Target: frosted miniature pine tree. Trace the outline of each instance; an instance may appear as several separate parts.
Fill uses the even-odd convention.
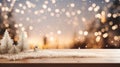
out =
[[[8,51],[12,48],[13,42],[13,41],[10,37],[8,31],[6,30],[3,37],[1,41],[1,52],[4,53],[8,53]]]
[[[15,54],[20,52],[20,49],[15,45],[13,45],[11,49],[9,51],[10,54]]]
[[[22,51],[23,51],[27,49],[28,45],[27,44],[27,40],[26,33],[23,31],[22,31],[19,37],[18,46],[21,52]]]

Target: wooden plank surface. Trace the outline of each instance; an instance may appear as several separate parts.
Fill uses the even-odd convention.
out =
[[[71,49],[73,50],[67,49],[52,49],[48,50],[41,50],[41,52],[39,52],[45,56],[46,55],[50,54],[49,53],[47,54],[47,51],[48,53],[50,51],[52,56],[57,56],[55,57],[49,57],[33,58],[25,59],[13,61],[11,61],[7,59],[0,59],[0,63],[120,63],[120,50],[118,49]],[[96,57],[81,57],[75,55],[81,55],[79,56],[84,55],[88,55],[90,54],[92,56],[96,55],[94,56]],[[73,53],[73,57],[72,55]],[[59,55],[61,56],[58,56]],[[69,56],[70,55],[72,56]]]

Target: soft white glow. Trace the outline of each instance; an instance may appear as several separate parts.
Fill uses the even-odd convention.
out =
[[[70,4],[71,7],[75,7],[75,4],[73,3]]]
[[[21,23],[20,22],[19,27],[22,27],[24,25]]]
[[[93,7],[89,7],[88,10],[88,11],[92,11],[93,9]]]
[[[59,31],[58,29],[57,34],[61,34],[62,33],[60,29]]]
[[[83,31],[81,30],[78,32],[81,36],[83,33]]]
[[[33,26],[29,26],[29,30],[33,30]]]
[[[66,16],[68,17],[72,17],[71,16],[69,12],[66,12]]]
[[[47,5],[43,4],[42,6],[45,10],[47,7]]]
[[[93,2],[92,7],[96,7],[96,4],[94,3]]]
[[[81,11],[79,10],[77,10],[77,14],[81,14]]]
[[[106,3],[110,2],[110,0],[105,0]]]
[[[61,11],[59,9],[55,9],[55,12],[58,13]]]
[[[87,20],[83,17],[82,16],[82,21],[85,22]]]
[[[88,34],[87,30],[86,32],[85,30],[84,35],[87,36]]]

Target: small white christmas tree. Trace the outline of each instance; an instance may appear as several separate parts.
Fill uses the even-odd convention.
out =
[[[18,46],[18,48],[21,50],[19,51],[23,51],[27,49],[28,47],[26,34],[24,31],[22,31],[19,37]]]
[[[8,53],[8,51],[12,48],[13,42],[13,41],[10,37],[8,31],[6,30],[3,37],[1,41],[1,52],[4,53]]]
[[[11,49],[9,51],[10,54],[15,54],[20,52],[20,49],[15,45],[13,45]]]

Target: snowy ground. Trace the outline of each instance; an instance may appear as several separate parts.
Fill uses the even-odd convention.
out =
[[[120,63],[120,50],[118,49],[71,49],[73,50],[67,49],[51,49],[47,50],[42,50],[34,52],[35,51],[30,51],[22,52],[18,54],[8,54],[0,55],[0,63]]]

